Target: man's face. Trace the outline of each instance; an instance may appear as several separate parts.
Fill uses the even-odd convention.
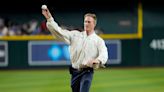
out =
[[[84,29],[85,31],[90,32],[94,30],[95,26],[95,21],[92,17],[88,16],[86,16],[84,20]]]

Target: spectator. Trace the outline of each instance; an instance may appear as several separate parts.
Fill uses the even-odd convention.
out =
[[[8,34],[8,29],[5,24],[5,20],[2,18],[0,18],[0,36],[7,36]]]
[[[47,29],[46,25],[46,21],[42,21],[39,28],[40,28],[40,34],[50,34],[50,31]]]

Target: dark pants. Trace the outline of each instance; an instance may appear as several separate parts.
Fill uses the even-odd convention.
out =
[[[93,69],[94,68],[85,68],[81,70],[73,69],[75,68],[70,67],[70,74],[72,75],[71,78],[71,84],[72,92],[89,92],[89,91],[91,84],[93,76],[93,72],[94,74]]]

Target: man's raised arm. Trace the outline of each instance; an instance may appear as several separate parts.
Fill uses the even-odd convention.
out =
[[[46,19],[47,21],[46,25],[48,29],[52,34],[53,36],[57,37],[62,40],[68,44],[72,43],[71,42],[70,43],[71,39],[72,34],[73,35],[69,30],[63,29],[55,22],[48,8],[47,7],[47,6],[43,8],[43,5],[42,8],[42,13]]]

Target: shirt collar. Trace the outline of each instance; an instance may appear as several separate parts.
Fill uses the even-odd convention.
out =
[[[88,35],[87,34],[85,30],[83,33],[86,37],[89,36],[88,37],[95,35],[96,34],[95,31],[92,31],[94,32],[88,36]]]

